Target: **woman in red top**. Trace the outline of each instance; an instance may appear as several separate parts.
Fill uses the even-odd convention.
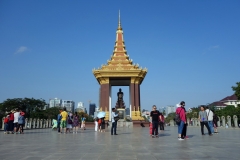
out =
[[[7,134],[8,133],[8,129],[9,123],[8,125],[9,121],[9,115],[7,115],[4,119],[4,134]]]
[[[178,126],[178,140],[185,140],[180,136],[182,136],[182,132],[184,127],[184,124],[186,124],[186,115],[184,105],[185,107],[185,103],[183,100],[179,105],[177,109],[176,110],[176,114],[179,114],[180,116],[181,121],[179,125]]]
[[[14,110],[12,110],[9,115],[9,119],[8,128],[8,132],[13,134],[13,130],[14,128],[13,124],[14,120]]]

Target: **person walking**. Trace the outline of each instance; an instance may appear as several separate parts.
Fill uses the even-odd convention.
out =
[[[159,119],[160,131],[162,131],[160,130],[164,131],[164,117],[162,113],[160,113]]]
[[[180,103],[181,107],[183,108],[185,113],[185,117],[186,123],[184,123],[184,124],[181,136],[182,139],[188,139],[188,136],[186,135],[187,133],[187,126],[188,126],[186,112],[185,106],[185,102],[183,101],[181,102]]]
[[[206,106],[206,110],[205,110],[207,114],[207,118],[209,127],[211,131],[211,133],[214,133],[213,120],[213,112],[208,108],[210,107]]]
[[[81,128],[84,130],[86,130],[85,126],[86,118],[83,116],[82,115],[81,122]]]
[[[60,126],[62,117],[61,114],[62,110],[59,110],[59,113],[57,117],[57,126],[58,134],[60,134]]]
[[[156,111],[157,108],[156,105],[153,105],[152,109],[153,107],[153,109],[150,114],[150,116],[152,120],[152,138],[157,137],[158,137],[158,126],[160,113],[157,109]],[[155,132],[155,136],[154,134]]]
[[[98,129],[98,118],[96,117],[94,121],[95,123],[95,130],[97,133]]]
[[[79,115],[78,117],[77,113],[76,111],[73,117],[73,134],[76,133],[77,134],[79,126]]]
[[[61,134],[62,133],[66,134],[66,130],[67,124],[68,112],[67,114],[66,109],[64,106],[63,111],[62,113],[61,111],[61,118],[62,116],[60,126],[61,130]]]
[[[177,104],[176,114],[178,114],[181,121],[180,122],[178,125],[178,140],[184,140],[184,138],[182,136],[183,129],[185,124],[186,124],[186,115],[184,105],[185,107],[185,101],[183,106],[182,100],[182,102],[179,104]]]
[[[8,134],[9,120],[9,113],[4,119],[4,134]]]
[[[116,109],[114,108],[112,108],[111,118],[112,124],[111,131],[111,135],[114,135],[112,134],[117,135],[119,135],[116,133],[117,123],[116,117],[118,117],[118,114],[116,114]]]
[[[100,117],[98,120],[98,128],[99,130],[97,131],[101,132],[101,127],[102,119]]]
[[[14,126],[13,121],[14,123],[14,110],[11,110],[10,114],[9,115],[9,122],[8,129],[8,133],[10,133],[14,134],[13,129],[14,131]]]
[[[18,119],[20,114],[19,109],[16,109],[14,115],[14,123],[13,121],[14,125],[14,132],[17,133],[18,133]]]
[[[68,116],[67,123],[67,127],[66,132],[67,132],[71,133],[73,121],[73,117],[71,112]]]
[[[101,119],[101,132],[105,132],[105,117],[104,117],[102,118]]]
[[[199,118],[201,126],[201,131],[202,135],[206,135],[204,133],[204,124],[208,130],[209,136],[212,136],[212,134],[208,124],[207,115],[206,111],[205,110],[204,106],[201,106],[200,110],[201,110],[199,113]]]
[[[24,134],[23,130],[25,122],[25,116],[24,118],[25,113],[24,112],[20,112],[20,114],[18,118],[18,127],[17,131],[18,129],[20,134]]]
[[[218,134],[218,129],[217,131],[218,124],[217,123],[219,120],[218,116],[213,112],[213,119],[214,133],[217,134]]]

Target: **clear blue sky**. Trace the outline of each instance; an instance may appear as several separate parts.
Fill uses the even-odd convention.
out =
[[[121,19],[126,47],[128,53],[135,63],[148,68],[148,72],[141,86],[141,108],[149,109],[154,103],[159,107],[170,105],[175,105],[182,100],[186,101],[187,108],[216,101],[234,93],[231,88],[240,78],[240,1],[205,0],[201,1],[184,0],[180,1],[166,1],[156,0],[144,1],[124,0],[120,1],[76,0],[67,1],[57,0],[40,0],[36,1],[28,0],[0,0],[0,9],[0,102],[10,98],[22,98],[26,97],[43,98],[48,102],[50,98],[56,97],[77,102],[83,101],[88,110],[88,100],[98,105],[99,91],[99,85],[92,73],[93,67],[98,68],[109,59],[113,51],[118,20],[118,10],[121,9]],[[124,99],[129,106],[128,88],[123,86]],[[113,104],[115,104],[118,87],[113,87]]]

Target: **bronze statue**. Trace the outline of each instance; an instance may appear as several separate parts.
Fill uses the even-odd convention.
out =
[[[118,94],[117,92],[118,100],[118,101],[121,100],[123,100],[123,93],[120,87]]]
[[[125,103],[124,105],[123,97],[124,93],[122,91],[120,87],[118,94],[117,92],[118,99],[116,104],[116,108],[125,108]]]

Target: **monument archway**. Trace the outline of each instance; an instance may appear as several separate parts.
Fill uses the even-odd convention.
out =
[[[113,53],[110,58],[107,62],[108,63],[103,65],[97,69],[93,68],[93,73],[95,77],[100,85],[100,102],[99,106],[101,110],[106,112],[106,120],[111,121],[111,109],[115,107],[110,105],[112,100],[111,96],[116,94],[112,92],[112,86],[129,86],[129,101],[130,117],[134,120],[143,120],[143,117],[141,117],[140,91],[140,86],[144,79],[147,73],[147,68],[142,69],[138,64],[134,64],[132,60],[127,53],[123,37],[123,31],[120,20],[120,14],[119,17],[118,27],[116,33],[116,39]]]

